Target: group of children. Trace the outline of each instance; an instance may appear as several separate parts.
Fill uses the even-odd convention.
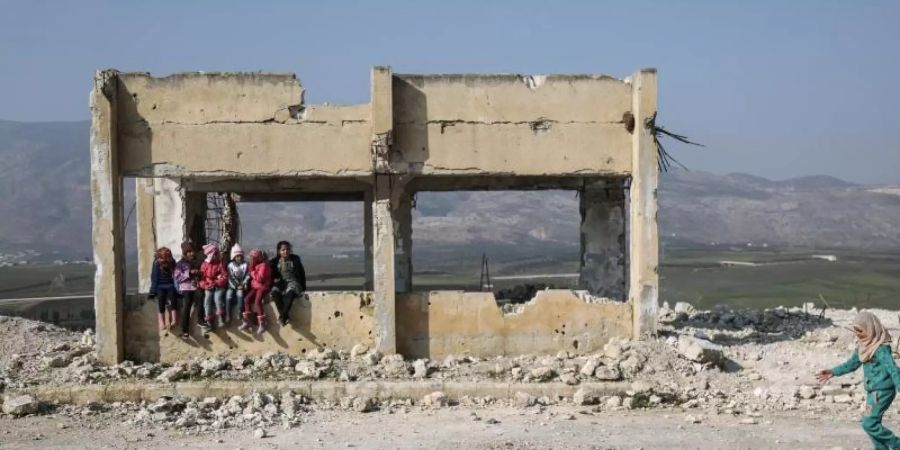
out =
[[[306,291],[305,271],[299,256],[293,254],[291,243],[282,240],[276,247],[278,255],[268,261],[265,252],[254,248],[246,261],[241,246],[237,243],[231,248],[229,261],[225,261],[218,246],[212,243],[202,246],[204,259],[198,263],[194,246],[188,242],[181,244],[181,259],[176,262],[170,249],[163,247],[157,250],[151,273],[151,286],[149,296],[157,300],[159,329],[166,333],[175,328],[181,310],[181,332],[183,338],[189,338],[191,310],[197,309],[197,320],[205,335],[216,328],[228,326],[233,316],[237,315],[242,320],[238,330],[245,331],[251,329],[254,317],[257,325],[256,334],[265,333],[267,324],[263,304],[266,295],[270,293],[276,304],[280,325],[285,326],[289,323],[290,310],[294,300]]]

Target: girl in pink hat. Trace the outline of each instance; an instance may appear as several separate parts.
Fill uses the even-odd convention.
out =
[[[223,299],[225,293],[228,280],[228,275],[217,244],[208,244],[203,246],[203,251],[206,257],[200,268],[200,280],[199,287],[204,290],[205,324],[200,324],[207,333],[210,329],[223,325],[224,308]]]

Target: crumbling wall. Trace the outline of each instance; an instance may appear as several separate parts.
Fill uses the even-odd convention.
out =
[[[262,335],[237,330],[238,323],[211,332],[208,339],[203,337],[196,324],[196,319],[191,319],[191,338],[185,340],[180,337],[180,328],[167,336],[158,330],[156,318],[157,310],[156,300],[149,300],[143,295],[132,295],[127,298],[125,321],[125,358],[133,361],[172,362],[194,357],[208,357],[215,354],[226,358],[241,355],[262,355],[269,352],[279,351],[297,355],[323,347],[348,351],[360,343],[370,348],[374,345],[372,292],[308,292],[310,298],[295,300],[291,313],[292,320],[288,327],[282,327],[277,324],[274,303],[265,302],[265,310],[270,322],[267,331]]]
[[[538,293],[532,301],[515,307],[515,311],[505,313],[498,306],[492,293],[449,291],[417,292],[397,295],[397,339],[398,351],[408,358],[425,357],[439,359],[449,354],[485,357],[504,355],[537,354],[555,354],[562,350],[578,354],[586,354],[600,350],[612,337],[629,338],[632,334],[631,304],[586,300],[570,290],[546,290]]]
[[[610,77],[562,75],[527,77],[516,75],[398,75],[393,78],[394,143],[391,163],[393,170],[427,174],[467,174],[489,173],[527,175],[556,174],[622,174],[630,172],[632,139],[625,119],[631,108],[632,93],[630,84]]]
[[[303,89],[294,75],[247,73],[212,74],[190,73],[157,78],[144,73],[123,73],[118,76],[120,127],[121,168],[126,175],[179,177],[184,176],[244,176],[354,175],[370,172],[371,160],[369,145],[371,130],[368,105],[340,106],[305,106],[302,99]]]

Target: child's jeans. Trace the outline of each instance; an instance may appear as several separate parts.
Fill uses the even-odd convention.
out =
[[[244,310],[244,303],[245,293],[244,289],[237,289],[229,288],[226,295],[225,310],[225,317],[228,321],[235,313],[240,318]]]
[[[222,317],[224,314],[223,301],[223,297],[225,293],[225,288],[213,288],[205,290],[204,304],[206,316],[206,321],[211,324],[214,317]]]
[[[866,405],[867,415],[862,418],[861,423],[864,430],[869,436],[874,446],[874,450],[883,450],[896,449],[900,448],[900,439],[890,430],[885,427],[882,423],[882,418],[896,396],[896,389],[867,392]]]

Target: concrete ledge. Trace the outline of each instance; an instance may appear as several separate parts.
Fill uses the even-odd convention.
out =
[[[398,399],[409,399],[418,400],[434,391],[443,391],[451,400],[458,400],[465,396],[474,397],[491,397],[502,400],[513,398],[518,391],[537,397],[547,396],[551,398],[572,397],[578,389],[584,389],[596,395],[622,395],[631,385],[625,382],[587,383],[573,386],[562,383],[514,383],[487,381],[455,381],[425,380],[419,381],[372,381],[366,382],[298,381],[211,381],[183,382],[170,384],[133,382],[96,385],[39,386],[13,391],[8,394],[28,394],[45,403],[82,405],[97,403],[155,401],[162,397],[190,397],[194,398],[244,396],[256,392],[276,395],[288,390],[317,400],[338,401],[344,397],[352,396],[377,398],[381,400]]]

